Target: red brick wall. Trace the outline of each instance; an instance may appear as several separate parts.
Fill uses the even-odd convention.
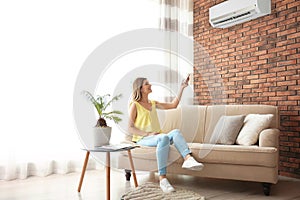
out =
[[[217,4],[223,2],[223,0],[214,0],[210,1],[202,0],[194,0],[194,38],[197,43],[194,48],[194,78],[195,98],[196,104],[262,104],[275,105],[279,107],[281,124],[280,147],[280,167],[279,172],[281,175],[300,178],[300,134],[300,28],[300,0],[272,0],[272,10],[271,14],[248,22],[224,29],[212,28],[209,23],[209,7]]]

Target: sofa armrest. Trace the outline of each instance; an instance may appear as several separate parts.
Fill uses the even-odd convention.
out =
[[[259,146],[262,147],[274,147],[278,148],[279,146],[279,137],[280,131],[278,129],[274,128],[272,129],[266,129],[261,132],[259,136]]]

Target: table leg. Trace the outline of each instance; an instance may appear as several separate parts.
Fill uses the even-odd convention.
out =
[[[107,152],[106,155],[106,199],[109,200],[110,200],[110,152]]]
[[[133,176],[135,187],[138,187],[137,179],[136,176],[133,162],[130,148],[127,152],[128,152],[129,159],[130,163]]]
[[[84,178],[85,173],[88,162],[90,152],[88,151],[87,151],[84,163],[82,170],[79,184],[78,189],[77,191],[80,192],[81,190],[82,183]]]

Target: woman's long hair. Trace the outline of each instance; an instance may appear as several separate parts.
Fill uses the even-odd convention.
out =
[[[140,100],[142,96],[141,92],[141,88],[142,88],[144,80],[148,80],[146,78],[140,77],[138,79],[137,77],[133,83],[133,87],[132,100],[137,101],[139,101]]]

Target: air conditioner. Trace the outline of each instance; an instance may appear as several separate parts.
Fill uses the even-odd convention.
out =
[[[209,9],[209,21],[212,26],[212,27],[221,28],[225,28],[251,20],[271,13],[271,0],[229,0],[222,3],[216,5],[210,8]]]

